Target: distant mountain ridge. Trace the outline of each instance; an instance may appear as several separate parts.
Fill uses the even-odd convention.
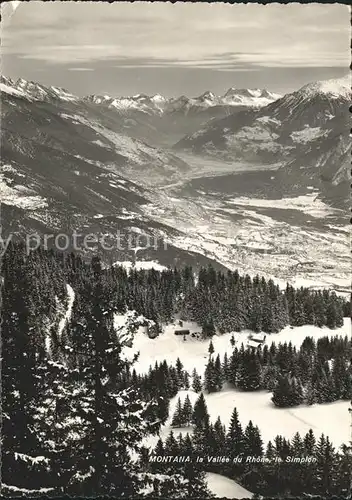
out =
[[[187,134],[194,132],[201,125],[214,118],[221,118],[242,110],[253,108],[257,109],[272,102],[280,96],[266,90],[254,89],[236,89],[232,87],[222,96],[217,96],[208,90],[198,97],[190,98],[186,96],[167,98],[159,94],[150,96],[140,93],[132,96],[120,97],[106,95],[93,95],[82,97],[75,96],[67,90],[56,86],[47,87],[41,84],[20,79],[15,80],[1,75],[0,80],[0,91],[32,101],[39,101],[62,105],[70,103],[81,108],[94,106],[97,112],[102,112],[116,122],[117,117],[119,121],[118,130],[132,137],[145,141],[154,146],[171,146]]]
[[[45,86],[38,83],[26,80],[22,78],[16,80],[0,75],[0,90],[30,99],[39,100],[43,100],[56,99],[64,101],[84,101],[105,106],[119,110],[137,109],[143,112],[147,112],[151,113],[156,112],[165,113],[173,111],[181,106],[189,107],[194,106],[208,107],[225,105],[234,106],[240,105],[251,106],[264,106],[280,98],[281,95],[270,92],[265,89],[239,89],[232,87],[222,96],[217,96],[212,91],[207,91],[197,97],[191,97],[183,96],[167,98],[160,94],[156,94],[151,96],[141,93],[131,96],[112,96],[105,94],[94,94],[83,97],[76,96],[63,88],[54,86]]]
[[[31,101],[44,101],[49,102],[55,100],[70,102],[76,102],[80,99],[61,87],[52,86],[48,87],[32,81],[28,81],[22,78],[16,80],[0,75],[0,91],[17,97],[21,97]]]
[[[203,108],[219,106],[264,106],[280,98],[282,95],[271,93],[266,90],[256,89],[237,89],[232,87],[222,96],[216,96],[212,91],[207,91],[196,97],[181,96],[169,99],[159,94],[152,96],[148,96],[144,94],[138,94],[134,96],[120,97],[112,97],[108,95],[92,95],[85,98],[87,101],[102,105],[119,110],[136,109],[146,113],[158,113],[163,114],[183,110],[187,112],[192,108]]]

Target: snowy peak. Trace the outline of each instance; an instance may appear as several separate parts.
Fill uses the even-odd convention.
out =
[[[231,87],[226,93],[224,97],[234,96],[235,95],[247,97],[258,97],[260,96],[262,91],[258,89],[253,89],[255,90],[249,89],[238,89],[234,87]]]
[[[51,101],[55,100],[66,101],[77,101],[78,98],[66,90],[60,87],[47,87],[31,81],[28,81],[22,78],[14,80],[1,75],[0,84],[0,90],[6,94],[26,99],[30,101]]]
[[[166,102],[165,98],[159,94],[151,96],[141,93],[131,96],[112,97],[108,95],[91,95],[84,98],[85,101],[100,105],[106,106],[109,108],[117,110],[121,112],[127,112],[130,110],[140,111],[148,114],[151,113],[160,113],[162,110]]]
[[[159,94],[156,94],[152,96],[151,99],[154,102],[158,102],[158,103],[162,102],[166,102],[166,98],[163,96]]]
[[[281,95],[269,92],[265,89],[239,89],[232,86],[225,94],[222,98],[223,102],[232,105],[240,104],[250,106],[264,106],[280,98]]]
[[[125,111],[131,110],[140,111],[149,114],[158,114],[171,113],[177,111],[183,111],[186,113],[192,109],[203,109],[211,108],[215,106],[264,106],[272,102],[282,96],[271,93],[266,90],[256,89],[240,89],[230,88],[224,96],[218,96],[214,93],[208,90],[199,96],[190,98],[184,95],[168,99],[161,95],[157,94],[150,96],[141,93],[131,96],[119,97],[111,97],[107,95],[92,95],[85,98],[85,100],[99,105],[107,106],[116,110]]]
[[[313,82],[305,85],[298,90],[285,95],[280,99],[269,105],[267,114],[274,118],[279,120],[292,130],[302,129],[306,127],[319,127],[324,126],[332,119],[343,115],[344,111],[348,112],[348,105],[351,100],[351,90],[349,76],[344,78]]]
[[[344,77],[339,79],[332,79],[321,81],[313,82],[306,85],[301,88],[298,93],[307,98],[313,97],[317,95],[324,95],[332,99],[344,98],[351,99],[351,79],[348,75]]]
[[[198,99],[204,101],[213,101],[217,99],[216,95],[212,92],[211,91],[207,91],[205,92],[196,99]]]
[[[21,87],[19,84],[17,87],[16,82],[15,82],[11,79],[1,75],[0,80],[0,90],[1,94],[5,94],[21,98],[25,98],[29,100],[32,100],[29,95],[27,95]]]

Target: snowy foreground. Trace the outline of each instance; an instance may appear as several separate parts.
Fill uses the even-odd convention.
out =
[[[348,409],[349,405],[348,401],[338,401],[333,403],[289,408],[276,408],[271,401],[271,393],[266,391],[244,392],[225,387],[222,391],[205,395],[210,418],[214,423],[219,415],[222,422],[228,427],[233,409],[237,407],[242,425],[246,426],[251,419],[255,425],[259,425],[264,444],[279,434],[289,439],[297,432],[304,436],[311,428],[317,437],[322,433],[329,436],[334,446],[338,447],[349,441],[350,423]],[[147,373],[149,366],[166,360],[170,364],[174,364],[179,356],[185,368],[191,374],[194,367],[202,376],[208,359],[209,340],[202,340],[189,337],[184,341],[182,337],[174,335],[174,330],[180,327],[176,324],[165,326],[161,335],[153,340],[140,330],[136,333],[132,348],[126,348],[126,356],[139,351],[140,355],[135,367],[138,373]],[[265,343],[269,345],[273,342],[278,343],[290,342],[298,348],[308,335],[316,340],[321,337],[346,336],[351,337],[351,322],[345,317],[344,326],[335,330],[311,326],[295,327],[287,327],[277,334],[267,335]],[[217,496],[236,499],[250,498],[254,495],[234,481],[219,474],[207,473],[208,488]],[[240,347],[242,342],[246,346],[250,332],[246,331],[239,333],[233,332],[214,336],[212,340],[216,353],[222,356],[227,352],[229,356],[233,350],[230,340],[233,335],[236,342],[236,347]],[[170,411],[168,419],[160,431],[160,436],[164,441],[172,429],[177,434],[191,432],[193,428],[171,429],[171,422],[179,396],[182,402],[188,394],[193,405],[199,396],[192,390],[181,390],[170,402]],[[184,322],[182,327],[198,333],[201,329],[194,323]],[[150,436],[143,443],[150,448],[155,446],[159,436]]]
[[[311,427],[317,437],[322,433],[330,437],[335,446],[348,442],[350,425],[348,409],[349,405],[348,401],[339,401],[331,403],[308,406],[303,405],[292,408],[275,408],[271,401],[271,393],[266,391],[250,392],[243,392],[225,387],[222,391],[205,395],[210,416],[213,421],[219,416],[224,424],[228,425],[234,407],[237,407],[243,425],[247,425],[249,419],[260,426],[262,437],[265,442],[269,441],[279,433],[290,440],[296,432],[305,434]],[[132,348],[126,348],[130,352],[139,352],[140,356],[135,366],[137,372],[146,373],[150,365],[166,360],[170,364],[174,364],[179,356],[185,368],[190,374],[195,367],[199,374],[203,375],[208,358],[209,341],[190,338],[184,341],[182,337],[173,334],[178,325],[167,325],[160,336],[155,339],[151,339],[144,333],[140,332],[136,334]],[[351,327],[349,319],[345,318],[344,327],[333,330],[311,326],[293,327],[287,327],[277,334],[267,335],[266,344],[290,342],[299,349],[305,337],[310,336],[316,339],[326,336],[347,336],[351,339]],[[227,333],[223,335],[216,335],[212,339],[216,354],[222,355],[226,352],[230,355],[233,349],[230,342],[232,334],[236,341],[236,346],[240,347],[242,342],[246,347],[249,331],[238,333]],[[170,404],[170,418],[160,433],[164,436],[168,435],[170,428],[169,424],[171,420],[178,397],[183,400],[188,393],[193,404],[198,395],[191,391],[180,391]],[[200,331],[199,327],[193,323],[184,322],[182,327],[195,331]]]
[[[217,497],[221,498],[223,497],[235,499],[243,499],[252,498],[253,494],[244,488],[234,481],[226,477],[219,474],[207,472],[206,475],[207,482],[209,490]]]

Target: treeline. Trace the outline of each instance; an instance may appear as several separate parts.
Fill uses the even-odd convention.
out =
[[[124,304],[158,323],[170,322],[178,313],[182,319],[197,322],[201,327],[203,336],[211,337],[217,329],[221,333],[246,329],[271,333],[278,332],[287,325],[300,326],[307,324],[332,328],[342,326],[344,314],[350,314],[345,300],[330,291],[313,291],[306,288],[295,289],[289,284],[283,292],[272,280],[258,277],[240,276],[237,271],[224,273],[217,272],[211,267],[201,270],[197,273],[191,268],[166,270],[160,273],[156,271],[132,270],[128,274],[125,269],[116,267],[106,271],[107,281],[111,283],[111,292],[117,303]]]
[[[197,272],[190,267],[162,271],[133,269],[129,271],[121,267],[115,266],[103,269],[102,294],[121,314],[127,310],[133,310],[158,324],[171,322],[178,314],[182,319],[198,322],[205,337],[211,337],[217,329],[220,333],[247,329],[272,333],[278,332],[287,325],[300,326],[307,324],[332,328],[342,326],[344,316],[350,316],[350,303],[329,290],[315,291],[305,288],[296,289],[289,285],[282,291],[272,280],[261,277],[240,276],[237,271],[219,272],[210,267],[201,269]],[[6,251],[7,258],[19,264],[23,269],[24,288],[32,297],[28,297],[29,313],[46,307],[50,313],[55,307],[55,297],[62,298],[65,293],[64,282],[69,283],[79,295],[85,296],[87,287],[93,287],[95,280],[95,276],[92,264],[84,261],[77,255],[37,249],[27,257],[24,246],[11,244]],[[34,291],[31,285],[33,277]]]
[[[298,433],[290,440],[278,435],[264,446],[260,430],[251,420],[244,429],[241,423],[237,409],[234,408],[228,429],[223,425],[219,417],[215,423],[211,423],[204,395],[200,394],[191,412],[190,422],[193,427],[193,433],[181,434],[177,435],[177,431],[171,431],[165,440],[159,439],[152,456],[190,457],[194,468],[222,474],[241,483],[247,489],[262,496],[276,496],[282,494],[287,496],[319,495],[330,497],[334,495],[347,495],[350,487],[351,446],[345,446],[340,450],[336,450],[327,436],[316,437],[311,429],[304,437]],[[147,470],[171,473],[189,466],[189,464],[171,460],[167,463],[153,461],[145,464]],[[224,457],[228,462],[212,462],[208,457]],[[177,405],[174,419],[178,417],[179,405]],[[203,463],[199,463],[196,457],[203,457]],[[188,406],[186,399],[183,406]]]
[[[205,371],[203,388],[208,392],[220,391],[225,383],[242,391],[253,391],[265,389],[273,393],[273,401],[276,406],[281,407],[295,406],[302,403],[310,404],[319,403],[327,403],[341,399],[348,400],[352,398],[352,340],[346,337],[323,337],[316,341],[311,337],[306,337],[299,349],[290,343],[272,343],[270,347],[266,345],[255,350],[249,348],[245,349],[243,343],[239,349],[235,346],[231,356],[224,355],[221,360],[219,355],[214,355],[214,347],[210,341],[209,356]]]
[[[104,285],[106,294],[119,310],[131,309],[154,321],[159,325],[172,321],[177,313],[183,319],[197,322],[201,327],[203,336],[211,337],[217,329],[220,333],[247,329],[272,333],[278,332],[287,325],[300,326],[307,324],[332,328],[342,326],[344,316],[350,316],[350,303],[329,290],[315,291],[305,288],[296,289],[289,285],[282,292],[272,280],[261,277],[240,276],[237,271],[220,272],[210,267],[197,271],[188,266],[182,269],[172,269],[161,271],[132,269],[128,271],[122,267],[117,266],[108,268],[104,272]],[[67,255],[57,254],[59,260],[68,281],[78,291],[82,290],[88,280],[94,280],[90,265],[74,254]]]

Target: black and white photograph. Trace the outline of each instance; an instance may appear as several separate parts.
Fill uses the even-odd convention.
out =
[[[108,497],[120,499],[179,499],[352,498],[352,377],[350,208],[351,204],[351,137],[350,8],[344,4],[257,3],[32,1],[1,3],[0,156],[1,496],[6,497]]]

